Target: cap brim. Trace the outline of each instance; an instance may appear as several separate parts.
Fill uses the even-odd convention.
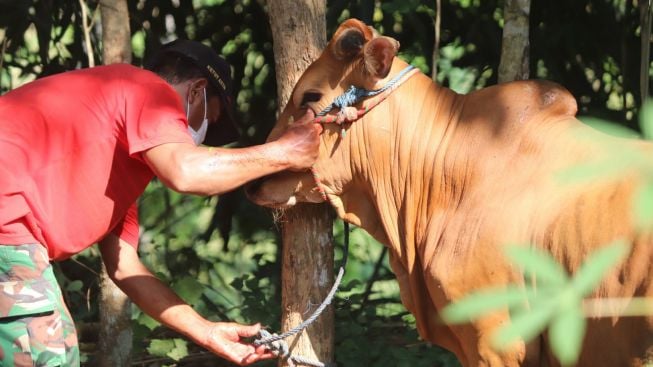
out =
[[[241,135],[239,130],[238,130],[234,112],[230,106],[226,108],[225,107],[223,116],[215,123],[208,125],[207,134],[203,144],[208,146],[212,146],[216,147],[226,145],[238,141]]]

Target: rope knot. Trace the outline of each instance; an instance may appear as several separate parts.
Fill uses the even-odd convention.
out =
[[[271,333],[266,330],[262,329],[258,332],[258,337],[252,344],[256,346],[266,345],[269,350],[279,358],[285,360],[289,367],[294,367],[297,365],[301,365],[315,367],[335,367],[335,364],[328,364],[298,356],[291,354],[287,343],[283,339],[285,334],[279,335],[275,333]]]
[[[347,106],[349,107],[345,107],[341,108],[337,115],[337,116],[335,123],[339,124],[337,125],[341,125],[345,122],[355,121],[358,116],[358,112],[356,108],[355,107]]]
[[[258,338],[252,343],[257,346],[264,345],[274,354],[278,357],[286,360],[290,355],[289,346],[284,340],[280,339],[277,340],[279,334],[267,332],[269,331],[262,329],[259,331]],[[292,361],[289,361],[289,365],[293,366],[292,365]]]
[[[368,92],[367,90],[360,88],[352,85],[341,95],[335,98],[332,103],[332,107],[336,107],[342,109],[342,108],[351,106],[356,103],[362,98],[367,96]]]

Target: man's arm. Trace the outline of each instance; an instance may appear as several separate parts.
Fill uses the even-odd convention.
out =
[[[261,328],[259,324],[248,326],[231,323],[211,322],[202,317],[150,272],[141,262],[135,249],[127,243],[121,240],[114,234],[110,234],[99,243],[103,261],[107,269],[107,273],[118,286],[137,305],[147,314],[163,324],[187,336],[195,343],[224,358],[240,365],[250,364],[260,360],[275,357],[272,353],[266,352],[264,347],[257,348],[241,341],[241,338],[255,336]]]
[[[144,158],[155,174],[165,185],[179,192],[206,195],[214,195],[230,191],[254,179],[284,170],[300,170],[309,168],[317,158],[319,146],[319,135],[322,130],[321,126],[312,122],[314,114],[309,111],[305,116],[290,127],[278,140],[257,146],[233,149],[196,147],[190,144],[178,143],[163,144],[150,149],[143,153]]]

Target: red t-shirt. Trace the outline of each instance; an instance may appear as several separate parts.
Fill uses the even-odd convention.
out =
[[[154,175],[142,158],[143,151],[164,143],[193,143],[189,134],[183,106],[178,94],[163,80],[151,72],[126,64],[117,64],[68,72],[40,79],[0,96],[0,244],[40,243],[46,246],[51,259],[61,260],[83,250],[112,232],[135,247],[138,242],[138,223],[136,201]]]

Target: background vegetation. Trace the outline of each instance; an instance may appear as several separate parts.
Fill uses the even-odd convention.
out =
[[[142,232],[140,252],[146,264],[202,314],[213,319],[262,323],[277,331],[279,327],[279,245],[277,229],[269,212],[248,202],[240,190],[222,196],[207,199],[176,194],[154,180],[140,200]],[[581,117],[604,118],[637,130],[639,107],[640,16],[636,0],[533,0],[531,11],[531,76],[556,81],[568,88],[578,101]],[[233,65],[238,108],[243,136],[238,145],[261,144],[274,122],[277,108],[272,42],[264,0],[140,0],[129,1],[134,65],[141,65],[164,42],[178,37],[199,40],[215,48]],[[453,356],[418,339],[413,319],[400,304],[397,285],[387,265],[383,247],[360,231],[354,230],[345,282],[336,302],[336,360],[343,366],[457,366]],[[0,0],[0,92],[5,92],[37,78],[89,65],[89,52],[98,60],[101,54],[101,30],[97,1],[37,0]],[[463,93],[496,83],[501,46],[503,0],[446,0],[442,2],[442,25],[437,82]],[[357,17],[401,42],[401,57],[431,74],[434,39],[433,22],[436,2],[416,0],[333,0],[327,2],[327,36],[343,19]],[[84,361],[92,366],[96,342],[97,306],[99,257],[95,247],[57,266],[61,284],[80,331]],[[134,309],[134,366],[180,365],[226,365]],[[87,6],[91,18],[90,49],[86,48],[82,28],[81,6]],[[342,238],[342,224],[336,224],[336,238]]]

